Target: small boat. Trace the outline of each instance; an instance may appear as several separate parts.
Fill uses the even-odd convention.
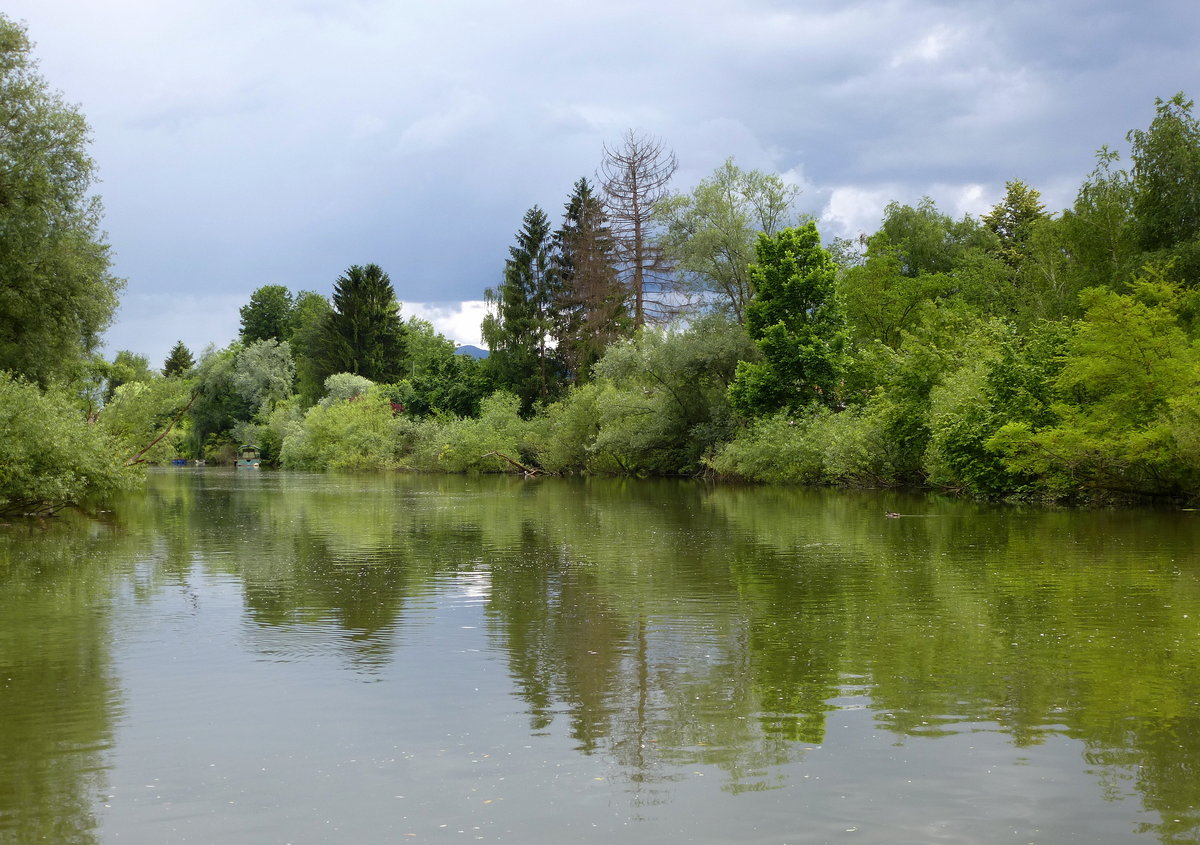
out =
[[[253,445],[246,444],[239,447],[235,464],[236,468],[247,469],[259,469],[261,464],[260,449]]]

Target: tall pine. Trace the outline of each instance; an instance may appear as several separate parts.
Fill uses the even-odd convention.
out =
[[[592,366],[612,342],[631,333],[632,323],[625,304],[625,290],[618,276],[614,243],[602,201],[586,178],[579,178],[566,205],[562,226],[555,234],[553,265],[558,293],[555,334],[558,348],[570,381],[586,381]]]
[[[553,399],[562,385],[562,365],[556,349],[550,344],[556,323],[557,288],[551,262],[552,237],[548,217],[539,207],[535,206],[526,212],[514,246],[510,246],[501,284],[485,292],[490,311],[482,323],[483,337],[489,348],[488,368],[497,387],[510,390],[521,398],[523,411],[528,412],[536,401]]]
[[[162,368],[163,376],[170,377],[184,375],[192,369],[195,363],[193,355],[181,339],[172,349]]]
[[[356,374],[380,383],[390,383],[400,380],[405,372],[406,341],[405,330],[399,316],[399,308],[390,278],[378,265],[352,266],[335,283],[332,299],[332,311],[325,319],[319,339],[322,377],[343,372]]]

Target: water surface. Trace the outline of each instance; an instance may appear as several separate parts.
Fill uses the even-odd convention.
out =
[[[163,471],[106,514],[0,527],[0,841],[108,843],[547,842],[929,843],[1200,842],[1200,514],[1176,511],[1080,512],[988,507],[925,497],[715,486],[687,482],[241,473],[212,468]]]

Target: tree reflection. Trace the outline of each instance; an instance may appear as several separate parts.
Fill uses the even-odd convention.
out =
[[[109,618],[104,612],[125,573],[112,562],[130,559],[140,549],[135,541],[68,515],[47,525],[6,526],[0,530],[0,841],[85,843],[97,841],[97,807],[106,785],[106,759],[112,744],[114,719],[119,707],[119,689],[112,666]]]

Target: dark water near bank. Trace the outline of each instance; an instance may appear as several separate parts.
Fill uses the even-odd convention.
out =
[[[152,474],[145,495],[130,496],[97,522],[69,516],[42,526],[0,526],[0,842],[226,843],[431,842],[1045,843],[1198,842],[1200,827],[1200,513],[1022,511],[913,497],[639,481],[523,481],[511,478],[311,476],[190,469]]]

